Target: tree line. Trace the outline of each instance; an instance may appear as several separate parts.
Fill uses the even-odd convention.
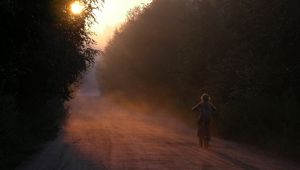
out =
[[[94,41],[90,38],[88,27],[93,21],[92,9],[96,8],[97,0],[86,0],[82,1],[86,7],[85,11],[80,15],[76,16],[71,14],[69,10],[70,0],[39,0],[41,1],[29,0],[25,1],[19,0],[0,0],[0,20],[1,24],[0,31],[1,35],[0,92],[0,169],[12,169],[22,160],[39,148],[41,144],[54,137],[60,128],[67,116],[67,108],[64,107],[64,102],[70,99],[75,86],[83,72],[93,63],[93,58],[98,52],[90,47]]]
[[[99,69],[99,81],[101,85],[101,90],[106,94],[118,93],[130,99],[137,101],[143,100],[157,109],[165,103],[169,103],[184,115],[190,115],[190,109],[203,92],[210,93],[219,110],[215,125],[220,136],[258,145],[295,158],[299,157],[300,138],[298,134],[300,130],[299,102],[300,92],[300,64],[299,53],[300,19],[299,2],[286,0],[242,0],[238,1],[224,0],[192,0],[188,1],[176,0],[154,0],[150,5],[140,8],[136,8],[130,12],[126,23],[116,31],[114,37],[109,43],[105,50]]]

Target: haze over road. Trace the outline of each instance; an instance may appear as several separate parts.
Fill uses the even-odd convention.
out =
[[[90,170],[97,169],[122,170],[126,169],[131,170],[155,170],[153,169],[162,170],[166,169],[175,170],[191,170],[246,169],[287,170],[300,169],[299,165],[295,163],[268,157],[264,152],[251,149],[232,142],[222,140],[217,138],[213,138],[209,149],[202,149],[197,145],[196,130],[188,127],[174,118],[157,114],[141,109],[131,109],[120,106],[112,101],[101,97],[96,84],[94,67],[87,76],[78,96],[68,104],[70,107],[70,117],[59,137],[45,146],[44,150],[22,165],[18,170]]]
[[[35,156],[33,160],[27,163],[20,169],[25,170],[71,170],[110,169],[114,170],[123,169],[181,169],[200,169],[204,170],[213,169],[282,169],[300,169],[291,162],[278,160],[269,158],[262,152],[256,152],[234,143],[215,138],[212,141],[211,148],[207,149],[202,149],[198,147],[195,135],[195,130],[191,129],[174,119],[133,112],[125,108],[121,108],[113,103],[97,97],[84,97],[80,96],[71,102],[71,116],[64,130],[58,139],[51,143],[39,154]]]

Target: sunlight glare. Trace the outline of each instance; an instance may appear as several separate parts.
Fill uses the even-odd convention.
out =
[[[71,12],[76,15],[80,14],[80,12],[81,14],[84,8],[84,5],[78,1],[74,1],[71,5]]]
[[[103,5],[103,9],[94,11],[98,23],[94,24],[91,29],[91,30],[97,34],[97,36],[93,38],[97,41],[99,49],[100,48],[104,48],[109,40],[112,38],[114,32],[121,24],[125,22],[128,12],[132,9],[137,6],[141,6],[149,4],[153,1],[151,0],[107,0]]]

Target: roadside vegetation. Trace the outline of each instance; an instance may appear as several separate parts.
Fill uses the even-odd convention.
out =
[[[300,158],[300,132],[300,61],[299,57],[300,25],[300,3],[295,1],[281,0],[270,1],[262,0],[242,0],[238,1],[226,0],[192,0],[188,1],[176,0],[154,0],[149,6],[134,9],[129,13],[127,22],[115,32],[114,38],[110,42],[106,48],[99,69],[99,81],[101,85],[101,90],[107,95],[116,94],[123,97],[128,101],[143,102],[158,110],[165,106],[169,106],[182,116],[192,120],[190,110],[203,92],[209,93],[218,108],[218,115],[215,122],[216,131],[218,135],[231,139],[257,145],[284,155],[295,158]]]
[[[70,0],[47,0],[39,1],[29,0],[25,1],[19,0],[0,0],[1,36],[0,89],[0,169],[12,169],[29,155],[40,148],[41,144],[51,139],[56,135],[67,116],[67,108],[64,107],[64,102],[71,98],[71,94],[82,74],[93,62],[93,58],[98,52],[91,48],[93,41],[89,36],[88,26],[93,22],[91,10],[95,7],[96,0],[87,0],[83,1],[87,8],[81,15],[76,16],[70,14],[69,10]]]

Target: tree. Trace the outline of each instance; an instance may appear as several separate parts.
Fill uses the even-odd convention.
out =
[[[116,34],[105,50],[105,54],[100,70],[101,74],[100,81],[104,91],[109,95],[115,92],[122,93],[130,98],[137,98],[151,104],[151,108],[168,102],[183,114],[187,112],[201,93],[206,92],[212,95],[221,113],[216,123],[220,134],[226,137],[245,142],[258,144],[288,155],[296,157],[300,154],[294,151],[294,147],[300,146],[298,133],[299,129],[299,88],[300,83],[299,72],[300,64],[298,56],[300,14],[297,9],[300,3],[289,1],[277,1],[251,0],[233,1],[229,0],[217,1],[205,0],[199,1],[162,0],[154,1],[146,8],[133,14],[135,18],[125,24]]]
[[[52,1],[48,0],[39,1],[1,0],[1,31],[2,35],[1,44],[1,56],[0,73],[1,77],[0,84],[0,114],[1,118],[0,129],[1,136],[0,139],[0,169],[9,169],[13,167],[29,153],[38,148],[40,144],[53,137],[59,129],[66,117],[67,111],[64,107],[63,103],[71,98],[72,89],[71,86],[78,81],[80,77],[93,61],[93,58],[98,52],[90,47],[94,43],[90,36],[88,28],[93,21],[92,10],[97,7],[97,0],[86,0],[82,1],[85,5],[85,11],[80,16],[72,16],[69,12],[69,5],[72,1],[66,0],[61,1],[59,0]]]

